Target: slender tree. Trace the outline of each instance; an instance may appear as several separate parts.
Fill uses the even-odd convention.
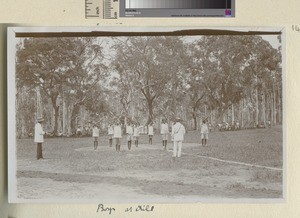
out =
[[[114,62],[117,71],[120,75],[120,80],[121,84],[124,77],[124,75],[134,84],[134,88],[140,92],[145,100],[148,112],[148,117],[147,124],[153,121],[154,117],[154,106],[157,102],[158,99],[164,95],[169,83],[173,81],[173,79],[177,77],[180,71],[180,61],[183,60],[179,57],[182,55],[183,43],[178,37],[127,37],[129,38],[116,39],[116,45],[114,46],[117,54]],[[132,74],[129,77],[128,74]]]

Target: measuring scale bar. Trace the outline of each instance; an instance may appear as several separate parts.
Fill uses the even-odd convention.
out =
[[[118,0],[85,0],[85,14],[86,18],[95,18],[112,19],[116,19],[118,18],[119,2]],[[100,12],[101,10],[101,14]]]
[[[85,0],[85,17],[88,18],[100,18],[100,9],[102,8],[101,5],[101,0]]]
[[[104,10],[104,14],[103,18],[106,19],[117,19],[118,17],[118,8],[119,10],[118,0],[103,0],[104,2],[104,7],[103,5]]]

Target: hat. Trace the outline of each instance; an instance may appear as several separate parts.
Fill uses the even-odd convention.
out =
[[[39,122],[41,122],[45,120],[41,117],[40,117],[36,120]]]

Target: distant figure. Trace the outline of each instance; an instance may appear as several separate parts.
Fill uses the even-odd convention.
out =
[[[229,123],[225,122],[225,130],[228,131],[230,130],[230,127]]]
[[[138,133],[143,134],[147,134],[148,132],[148,126],[144,125],[146,126],[141,126],[142,128],[141,127],[140,132]],[[141,130],[142,129],[142,132]]]
[[[115,139],[116,147],[116,151],[120,151],[121,144],[122,132],[121,126],[119,121],[117,121],[116,124],[113,129],[113,138]]]
[[[34,142],[37,143],[37,159],[41,159],[43,158],[42,149],[42,144],[44,141],[44,136],[45,132],[43,130],[42,123],[44,120],[43,118],[39,118],[38,117],[37,122],[35,125],[35,131],[34,138]]]
[[[167,124],[165,119],[162,120],[161,129],[162,141],[162,145],[164,148],[164,150],[166,150],[168,137],[169,129],[168,124]]]
[[[181,119],[177,117],[175,125],[173,126],[172,135],[174,138],[173,156],[174,157],[181,157],[182,143],[184,139],[184,136],[186,132],[185,127],[180,122]]]
[[[137,124],[136,123],[133,127],[133,136],[136,148],[137,146],[138,148],[138,142],[140,133],[139,132],[139,125]]]
[[[151,122],[148,127],[148,132],[149,140],[149,144],[152,145],[152,141],[154,133],[153,124],[152,122]]]
[[[82,135],[85,136],[89,136],[89,127],[85,125],[83,128],[83,130]],[[91,131],[92,133],[92,130]]]
[[[126,126],[127,141],[128,145],[128,149],[131,150],[131,145],[133,137],[133,128],[129,122]]]
[[[28,135],[29,138],[31,138],[35,135],[31,132],[29,132]]]
[[[236,130],[236,121],[233,121],[233,124],[231,126],[231,130],[234,131]]]
[[[272,121],[268,120],[268,127],[271,128],[271,122]]]
[[[207,144],[209,130],[205,120],[203,120],[203,124],[201,126],[201,134],[202,146],[206,146]]]
[[[209,130],[210,133],[212,130],[212,124],[209,122],[208,126]]]
[[[174,150],[174,137],[173,133],[174,129],[174,125],[176,124],[176,120],[175,119],[172,123],[171,130],[171,137],[172,147]]]
[[[111,124],[109,124],[108,129],[109,142],[109,146],[112,147],[112,140],[114,132],[113,127]]]
[[[82,135],[81,126],[78,126],[76,131],[76,135],[80,137]]]
[[[99,127],[98,129],[97,125],[94,125],[93,129],[92,130],[92,136],[94,140],[94,150],[96,150],[98,146],[99,131]]]
[[[239,120],[237,120],[236,123],[236,129],[239,130],[240,128]]]

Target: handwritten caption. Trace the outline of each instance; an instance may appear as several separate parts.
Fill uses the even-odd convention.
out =
[[[138,206],[133,206],[124,208],[123,211],[123,212],[127,213],[136,212],[153,212],[154,210],[154,206],[148,205],[136,205]],[[108,207],[103,204],[98,204],[96,212],[99,213],[107,213],[111,215],[114,212],[116,212],[116,208],[112,207]]]
[[[296,25],[292,25],[292,30],[298,32],[300,32],[300,27]]]

